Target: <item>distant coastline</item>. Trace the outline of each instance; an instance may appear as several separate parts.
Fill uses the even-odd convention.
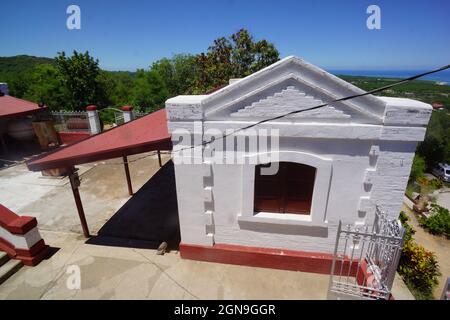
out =
[[[429,70],[411,70],[407,71],[403,70],[399,71],[391,70],[382,71],[384,70],[343,70],[326,70],[335,75],[360,76],[374,77],[389,78],[399,78],[401,79],[413,76],[414,75],[422,73]],[[444,85],[450,85],[450,70],[446,70],[438,73],[423,77],[418,80],[423,80],[432,81]]]

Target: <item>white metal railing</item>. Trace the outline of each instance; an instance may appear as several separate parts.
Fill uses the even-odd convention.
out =
[[[124,119],[123,112],[114,112],[114,124],[116,125],[120,125],[124,123]],[[133,111],[133,115],[134,119],[136,119],[144,116],[150,113],[145,112],[137,112]]]
[[[398,219],[391,219],[377,207],[373,225],[358,226],[350,225],[343,225],[340,220],[338,227],[329,284],[328,299],[389,299],[391,295],[391,290],[399,261],[403,242],[404,229]]]
[[[80,132],[86,131],[90,132],[90,126],[87,112],[83,111],[67,111],[61,110],[59,111],[52,111],[51,114],[54,122],[55,128],[58,131]]]

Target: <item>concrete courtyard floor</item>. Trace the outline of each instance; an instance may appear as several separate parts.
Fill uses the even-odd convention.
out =
[[[131,157],[130,167],[135,197],[128,196],[124,171],[119,159],[113,159],[96,165],[90,164],[80,166],[81,184],[80,192],[91,233],[93,237],[87,241],[82,235],[77,213],[69,184],[67,179],[42,178],[40,173],[29,172],[23,164],[0,171],[0,203],[21,215],[37,216],[41,235],[54,251],[52,256],[35,267],[24,267],[0,286],[0,299],[327,299],[328,275],[201,262],[181,259],[177,250],[179,238],[177,210],[173,184],[166,181],[172,179],[169,163],[160,170],[157,157],[153,156],[138,160],[140,155]],[[410,293],[397,276],[393,291],[397,299],[412,299]],[[163,256],[156,255],[156,248],[162,240],[167,241],[171,250]],[[80,288],[71,288],[73,267],[80,270]],[[164,164],[169,160],[169,156],[163,156]]]
[[[82,237],[73,233],[51,232],[41,232],[47,242],[61,249],[52,257],[33,268],[25,267],[0,286],[0,299],[325,299],[329,276],[295,272],[200,262],[181,259],[177,251],[173,251],[162,256],[155,255],[156,250],[98,246],[85,244]],[[69,267],[74,265],[80,267],[81,284],[80,289],[69,289],[70,274],[66,273]]]

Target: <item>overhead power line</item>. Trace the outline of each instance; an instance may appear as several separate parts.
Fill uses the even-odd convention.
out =
[[[200,144],[177,149],[176,152],[194,148],[207,145],[215,141],[221,140],[238,132],[243,131],[264,123],[281,119],[291,115],[318,109],[329,105],[338,102],[344,101],[369,95],[376,93],[381,92],[390,88],[403,84],[428,75],[443,71],[450,68],[450,64],[445,66],[412,76],[372,90],[358,94],[348,96],[332,100],[332,101],[315,106],[303,109],[291,111],[281,115],[265,119],[241,128],[239,128],[233,131],[216,138],[212,139],[208,141],[204,141]],[[155,154],[151,154],[132,160],[128,161],[129,163],[137,161],[154,155]],[[114,164],[120,164],[118,163],[111,163]]]
[[[224,139],[229,136],[241,131],[246,130],[261,124],[281,119],[291,115],[318,109],[329,105],[333,103],[344,101],[369,95],[376,93],[381,92],[390,88],[403,84],[428,75],[443,71],[450,68],[450,64],[436,69],[419,74],[397,81],[385,86],[374,89],[366,92],[332,100],[332,101],[315,106],[303,109],[291,111],[281,115],[265,119],[241,128],[239,128],[233,131],[211,140],[202,142],[203,143],[193,146],[185,147],[175,151],[182,151],[188,149],[192,149],[200,146],[204,146],[218,140]]]

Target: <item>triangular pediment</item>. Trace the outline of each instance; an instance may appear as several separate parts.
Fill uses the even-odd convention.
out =
[[[232,117],[249,119],[260,117],[268,118],[272,116],[279,116],[290,112],[299,111],[325,104],[323,100],[316,98],[312,95],[302,91],[294,86],[287,86],[286,88],[270,96],[255,102],[230,114]],[[305,111],[290,115],[286,118],[298,118],[321,119],[350,119],[351,116],[343,111],[332,106],[326,106],[319,109]]]
[[[300,59],[293,57],[288,57],[258,72],[240,80],[202,99],[202,106],[205,120],[228,120],[232,121],[251,120],[259,120],[282,115],[292,111],[300,110],[326,103],[331,103],[319,109],[298,113],[276,121],[313,122],[351,122],[377,124],[382,123],[385,108],[385,104],[382,100],[370,95],[346,101],[332,103],[333,100],[351,95],[363,93],[364,91]]]

